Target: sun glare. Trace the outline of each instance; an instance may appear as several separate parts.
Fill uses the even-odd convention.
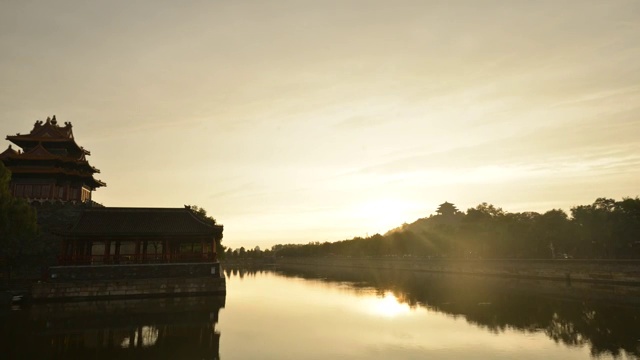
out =
[[[375,315],[392,318],[401,315],[410,313],[410,308],[408,304],[399,302],[395,295],[390,292],[386,292],[384,297],[371,299],[370,303],[368,307],[368,311]]]
[[[385,231],[402,224],[407,219],[409,211],[411,207],[408,203],[402,201],[389,199],[383,199],[369,202],[363,204],[354,212],[367,223],[371,224],[371,227],[380,228],[380,231]]]

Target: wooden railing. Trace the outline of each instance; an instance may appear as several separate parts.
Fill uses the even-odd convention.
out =
[[[179,254],[131,254],[109,255],[60,255],[57,257],[58,265],[101,265],[124,264],[143,264],[166,263],[186,263],[209,262],[213,262],[217,261],[216,253],[210,254],[177,253]]]

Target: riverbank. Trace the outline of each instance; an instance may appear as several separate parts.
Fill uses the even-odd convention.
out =
[[[503,259],[498,260],[482,259],[431,259],[404,257],[400,258],[359,258],[337,257],[306,257],[302,258],[276,258],[276,265],[304,265],[309,266],[354,268],[384,270],[406,270],[437,273],[516,278],[527,279],[546,280],[632,286],[640,286],[640,260],[577,260],[571,259],[553,260]]]

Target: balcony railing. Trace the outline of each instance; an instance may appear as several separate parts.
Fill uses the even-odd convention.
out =
[[[129,264],[143,264],[166,263],[187,263],[210,262],[217,262],[217,257],[215,253],[202,254],[184,253],[172,254],[131,254],[109,255],[60,255],[57,257],[58,265],[106,265]]]

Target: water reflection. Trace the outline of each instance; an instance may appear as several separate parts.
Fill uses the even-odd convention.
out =
[[[388,317],[393,317],[409,313],[410,309],[409,305],[398,300],[398,299],[394,294],[390,292],[386,292],[382,298],[367,299],[366,309],[372,314],[377,315]]]
[[[158,340],[159,329],[153,326],[143,326],[136,329],[133,334],[123,340],[120,346],[123,348],[143,347],[147,347],[155,345]]]
[[[181,298],[150,299],[37,304],[27,309],[5,313],[1,333],[3,356],[9,359],[125,359],[129,358],[142,359],[219,359],[219,348],[220,334],[216,329],[220,309],[225,305],[225,297],[191,297]]]
[[[358,295],[355,306],[369,314],[386,318],[401,318],[414,312],[436,312],[456,319],[461,317],[468,323],[494,334],[503,335],[508,332],[516,331],[525,334],[541,334],[566,347],[588,348],[592,356],[616,356],[640,357],[640,289],[636,287],[597,286],[557,282],[529,281],[506,279],[439,275],[401,271],[377,271],[370,269],[331,269],[295,266],[297,267],[280,267],[269,271],[284,277],[322,283],[334,288],[341,288]],[[262,270],[235,270],[227,270],[227,275],[245,278],[262,274]]]
[[[40,304],[18,311],[4,310],[0,315],[0,353],[3,359],[264,359],[359,359],[382,358],[405,359],[431,358],[444,359],[476,358],[499,359],[581,359],[593,355],[609,358],[616,356],[638,357],[640,353],[640,288],[593,287],[557,282],[539,282],[438,275],[423,273],[295,267],[258,270],[226,269],[228,297],[203,297]]]

